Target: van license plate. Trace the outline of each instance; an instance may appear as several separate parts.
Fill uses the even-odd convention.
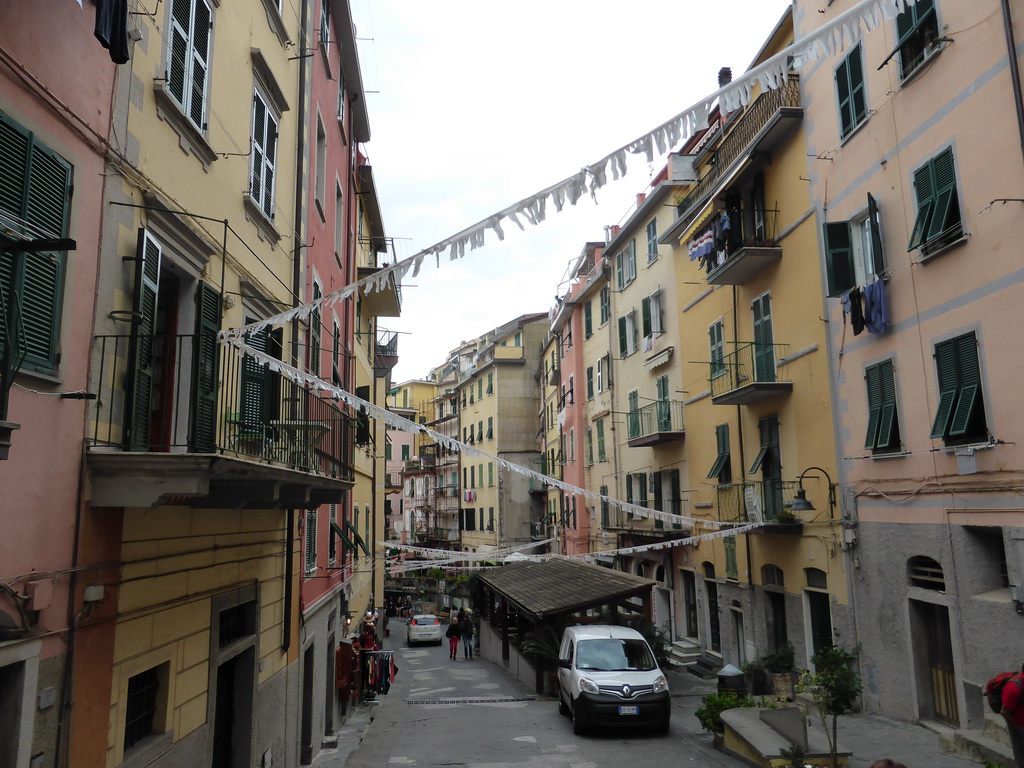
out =
[[[618,711],[619,715],[638,715],[638,706],[619,706]]]

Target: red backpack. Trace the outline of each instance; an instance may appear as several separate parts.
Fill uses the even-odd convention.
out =
[[[1004,686],[1013,679],[1019,687],[1021,682],[1017,672],[1004,672],[998,674],[989,680],[984,688],[984,692],[989,705],[993,712],[1000,713],[1002,709],[1002,695]]]

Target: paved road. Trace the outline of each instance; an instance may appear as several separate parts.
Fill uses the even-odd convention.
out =
[[[392,642],[400,672],[388,696],[383,696],[371,725],[364,730],[362,739],[348,756],[345,768],[381,768],[385,766],[520,766],[526,768],[626,768],[641,759],[659,764],[738,768],[744,764],[713,750],[710,736],[701,730],[691,711],[699,704],[699,693],[675,692],[672,726],[669,735],[659,736],[644,732],[608,731],[575,736],[570,719],[559,715],[555,699],[538,696],[498,665],[477,658],[449,660],[447,646],[406,648],[401,626],[392,627]],[[325,768],[342,765],[340,754],[335,763],[316,761]]]

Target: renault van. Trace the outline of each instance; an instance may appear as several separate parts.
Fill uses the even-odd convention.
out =
[[[559,655],[558,681],[559,713],[572,716],[574,732],[580,734],[594,725],[646,726],[660,733],[668,732],[671,707],[668,683],[644,637],[632,628],[609,625],[577,625],[564,629]]]

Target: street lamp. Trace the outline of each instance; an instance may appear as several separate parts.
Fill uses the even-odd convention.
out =
[[[792,502],[790,508],[793,513],[802,512],[815,511],[815,508],[807,498],[802,483],[803,479],[808,472],[816,470],[824,474],[828,483],[828,499],[830,518],[834,520],[835,496],[835,487],[828,472],[822,468],[814,466],[806,469],[799,475],[798,479],[799,487]]]

